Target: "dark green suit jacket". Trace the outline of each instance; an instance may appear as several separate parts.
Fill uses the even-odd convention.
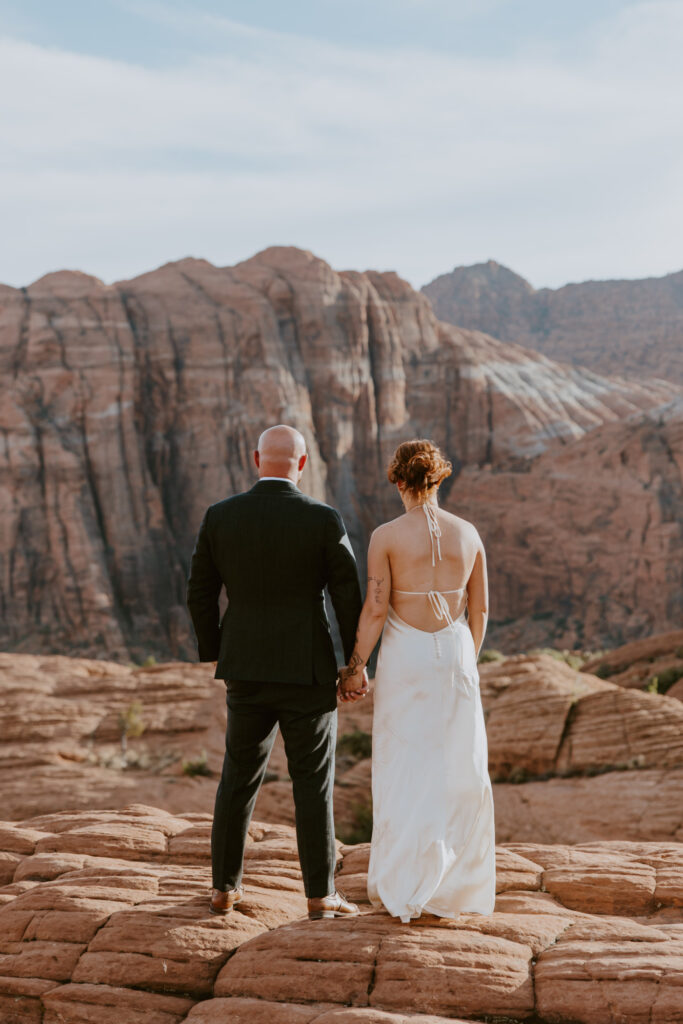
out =
[[[292,482],[263,479],[251,489],[210,506],[204,515],[195,544],[187,588],[187,601],[197,637],[200,662],[217,660],[216,677],[233,680],[333,685],[337,676],[337,666],[323,594],[327,586],[337,620],[347,662],[353,650],[362,601],[356,563],[341,515],[335,509],[303,494]],[[224,585],[228,600],[227,612],[220,621],[218,598]]]

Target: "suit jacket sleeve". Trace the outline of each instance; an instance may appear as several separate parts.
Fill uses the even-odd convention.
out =
[[[202,662],[218,660],[220,647],[220,614],[218,601],[223,581],[212,557],[208,534],[208,524],[210,509],[208,509],[202,520],[192,556],[190,573],[187,584],[187,603],[197,638],[199,659]]]
[[[326,527],[326,559],[327,577],[326,582],[338,624],[346,661],[348,662],[354,649],[357,628],[362,606],[362,597],[355,557],[341,515],[334,509]]]

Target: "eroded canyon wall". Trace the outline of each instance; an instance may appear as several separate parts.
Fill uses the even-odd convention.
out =
[[[67,651],[102,657],[193,657],[194,647],[184,603],[185,582],[194,536],[206,506],[253,483],[251,452],[262,429],[276,421],[289,421],[305,433],[311,454],[304,489],[340,507],[361,561],[370,529],[401,510],[384,470],[396,442],[416,434],[430,436],[446,447],[456,469],[443,494],[449,506],[475,521],[487,545],[492,579],[492,621],[523,619],[514,641],[524,645],[543,620],[543,638],[574,637],[592,646],[641,634],[656,616],[659,629],[673,628],[681,593],[680,571],[667,564],[678,538],[675,513],[668,533],[652,531],[657,556],[632,560],[628,610],[609,619],[599,613],[625,569],[618,552],[643,545],[641,523],[655,524],[681,496],[678,388],[674,383],[610,379],[436,320],[428,300],[393,273],[337,272],[308,251],[273,247],[230,269],[201,261],[185,260],[111,287],[82,273],[53,273],[25,289],[0,289],[0,648],[30,651]],[[599,429],[616,464],[643,414],[661,453],[650,469],[645,455],[625,492],[615,476],[607,501],[599,458],[580,455]],[[529,574],[520,590],[506,583],[524,572],[530,524],[536,524],[542,506],[545,516],[532,550],[546,569]],[[571,538],[574,521],[591,536],[612,538],[603,550],[590,544],[590,571],[579,572],[587,547]],[[570,543],[576,567],[570,576],[557,575],[558,544]],[[624,498],[641,534],[624,534],[619,504]],[[524,625],[541,601],[546,619]],[[565,624],[586,618],[582,633]]]
[[[554,359],[588,367],[600,373],[654,376],[683,384],[683,270],[657,278],[575,282],[559,288],[533,288],[524,278],[493,260],[486,263],[459,267],[424,286],[422,290],[430,299],[438,318],[467,328],[484,331],[506,341],[515,342],[541,352]]]

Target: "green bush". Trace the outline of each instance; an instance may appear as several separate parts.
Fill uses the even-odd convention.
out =
[[[594,674],[598,677],[605,680],[608,679],[619,671],[619,669],[606,663],[602,663],[595,669]]]
[[[128,738],[136,738],[140,736],[144,733],[146,727],[142,717],[142,704],[138,701],[133,701],[125,711],[119,714],[118,721],[121,736],[120,740],[122,753],[126,756],[127,751]]]
[[[664,695],[679,679],[683,678],[683,666],[672,666],[651,677],[646,688],[651,692],[657,692]]]
[[[202,776],[211,777],[212,773],[208,766],[207,752],[203,750],[201,756],[193,760],[182,761],[182,770],[184,774],[190,777]]]
[[[528,653],[533,654],[545,654],[552,657],[556,660],[564,662],[574,669],[579,670],[583,665],[586,659],[580,654],[576,654],[566,649],[560,649],[548,647],[534,648]]]
[[[349,756],[359,761],[371,757],[372,751],[372,739],[371,735],[357,728],[351,732],[343,734],[338,738],[337,745],[337,752],[341,754]]]
[[[486,649],[481,651],[478,658],[478,663],[486,663],[504,660],[505,656],[503,653],[495,649]]]
[[[339,837],[342,842],[348,845],[353,845],[370,841],[372,836],[373,812],[371,799],[353,804],[351,815],[351,822],[349,826],[339,831]]]

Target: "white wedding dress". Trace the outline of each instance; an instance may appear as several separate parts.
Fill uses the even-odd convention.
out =
[[[372,905],[382,906],[405,923],[425,912],[450,919],[463,912],[492,913],[495,900],[495,849],[493,800],[488,768],[488,752],[474,641],[463,611],[454,621],[444,594],[457,591],[425,592],[437,618],[447,624],[434,634],[408,625],[390,605],[379,654],[375,682],[372,765],[373,826],[367,891]],[[441,559],[439,525],[432,506],[423,505],[432,543],[432,564]]]

